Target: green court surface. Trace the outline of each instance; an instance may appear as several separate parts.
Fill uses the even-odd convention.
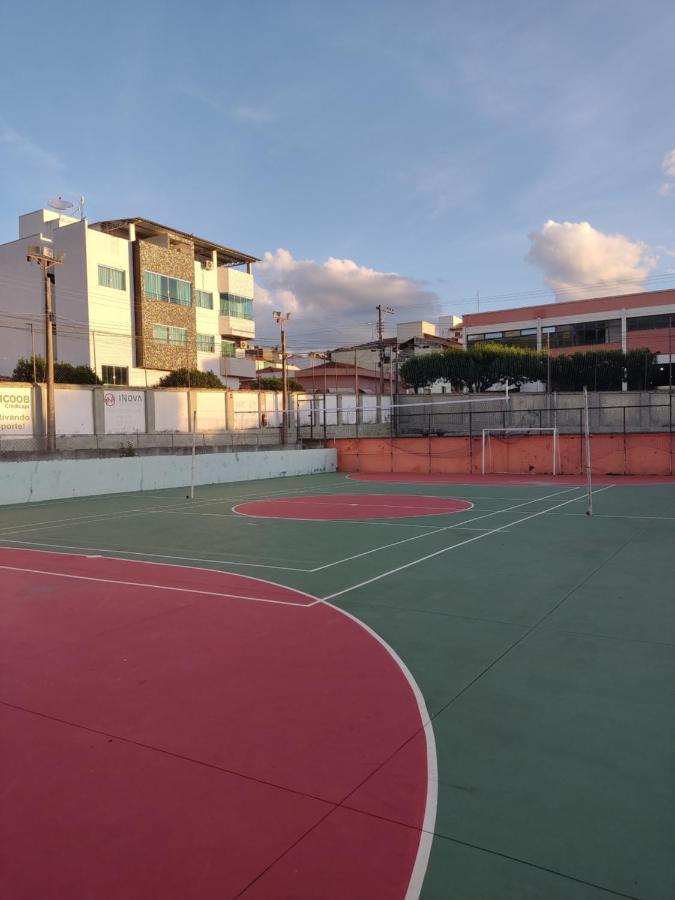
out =
[[[358,482],[333,474],[201,487],[190,502],[183,489],[79,499],[0,508],[0,544],[6,547],[114,556],[222,570],[273,581],[330,601],[358,618],[388,642],[409,668],[424,696],[432,722],[438,762],[438,803],[429,863],[421,897],[466,900],[601,900],[610,896],[665,900],[675,895],[675,484],[597,486],[592,519],[585,515],[585,489],[567,484],[397,484]],[[231,510],[239,502],[304,495],[369,494],[450,497],[471,501],[473,508],[451,514],[358,521],[311,521],[240,516]]]

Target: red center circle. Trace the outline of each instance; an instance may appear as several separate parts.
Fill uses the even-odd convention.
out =
[[[444,497],[392,494],[337,494],[331,495],[296,496],[277,499],[266,499],[243,503],[233,507],[233,511],[246,516],[312,520],[361,520],[444,515],[472,509],[473,504],[465,500]]]

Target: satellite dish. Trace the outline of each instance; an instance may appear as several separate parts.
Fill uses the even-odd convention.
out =
[[[72,202],[65,200],[63,197],[59,196],[57,198],[49,200],[48,203],[49,207],[55,210],[63,211],[69,209],[73,208],[74,204]]]

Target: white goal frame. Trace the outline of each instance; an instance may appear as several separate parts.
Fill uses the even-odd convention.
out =
[[[558,427],[494,427],[482,429],[481,458],[481,474],[486,475],[486,459],[490,449],[490,439],[491,435],[504,435],[508,437],[509,434],[536,434],[549,433],[553,435],[552,459],[552,475],[559,475],[560,461],[559,438],[559,431]]]

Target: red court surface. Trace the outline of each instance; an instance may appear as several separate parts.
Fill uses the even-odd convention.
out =
[[[246,516],[310,520],[361,520],[443,515],[471,509],[473,504],[465,500],[449,498],[403,494],[336,494],[326,495],[291,497],[280,499],[259,500],[234,506],[233,511]]]
[[[376,483],[462,484],[488,485],[495,484],[521,484],[525,485],[564,484],[584,486],[588,483],[585,477],[572,475],[549,476],[543,475],[491,474],[457,474],[401,473],[351,473],[346,476],[349,480]],[[613,485],[618,486],[623,484],[630,485],[673,484],[675,480],[674,476],[599,476],[593,475],[593,486]]]
[[[285,587],[233,574],[122,560],[0,548],[2,663],[1,709],[3,804],[0,816],[3,895],[14,900],[194,898],[391,898],[418,895],[428,845],[420,830],[436,801],[426,787],[434,750],[425,735],[426,710],[414,682],[390,649],[359,622],[330,605]]]

